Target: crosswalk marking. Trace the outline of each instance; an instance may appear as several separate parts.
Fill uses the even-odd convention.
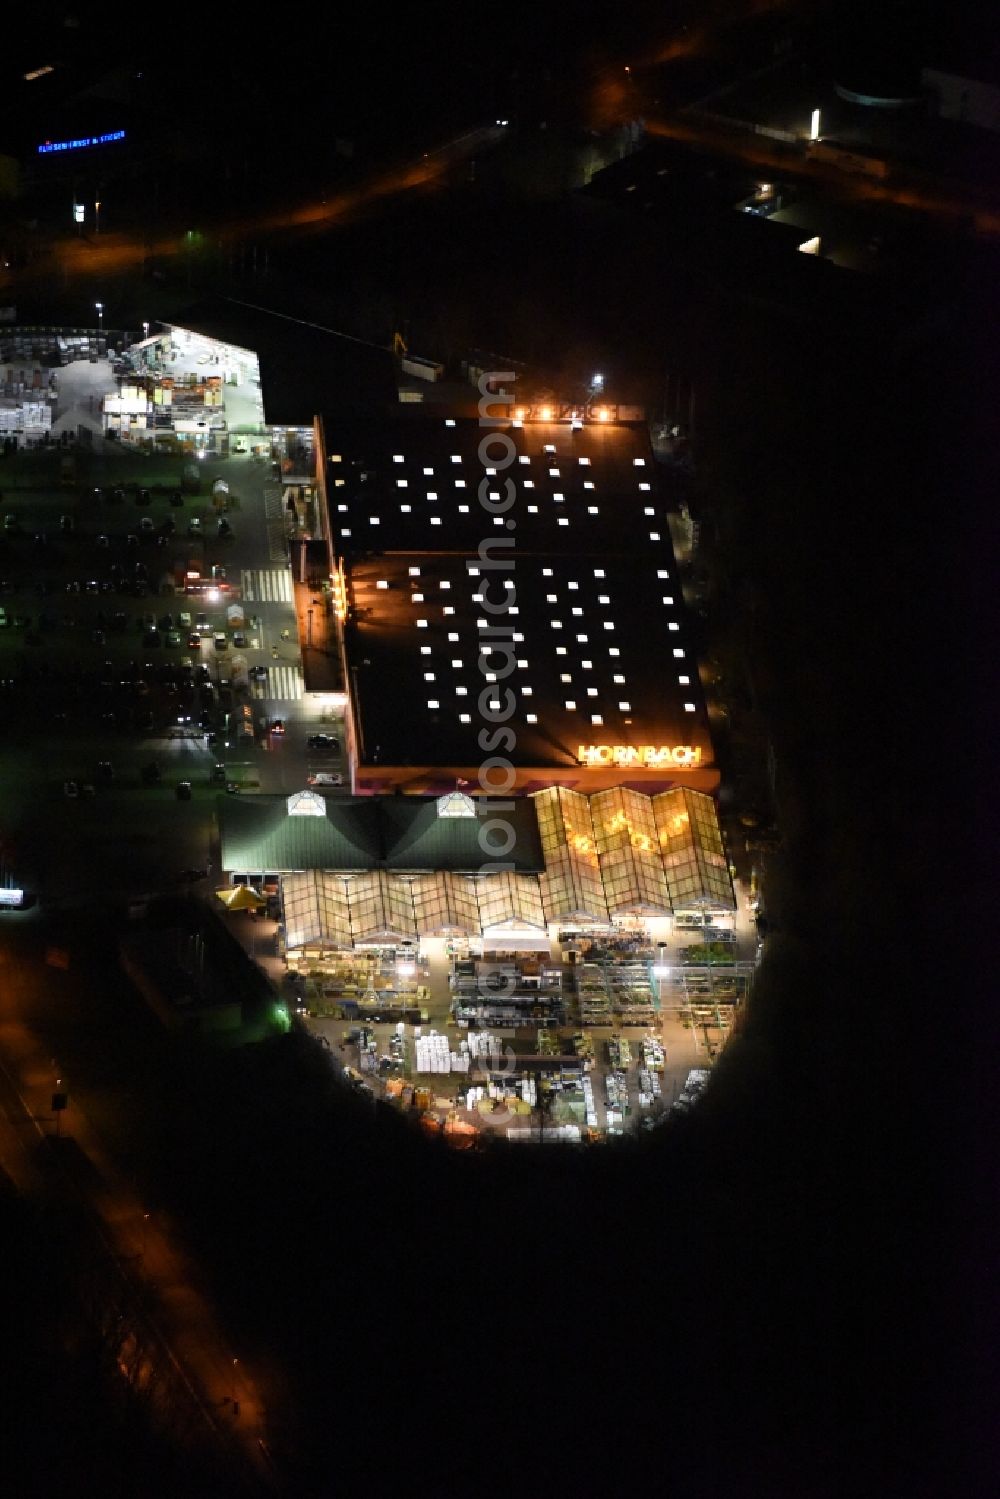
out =
[[[248,602],[278,602],[291,603],[293,599],[293,589],[290,571],[286,568],[282,568],[242,570],[241,586],[243,599]]]
[[[286,701],[297,700],[303,698],[304,686],[301,669],[297,666],[269,666],[266,687],[266,696],[277,701]]]

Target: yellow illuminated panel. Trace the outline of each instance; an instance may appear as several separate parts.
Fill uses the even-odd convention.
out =
[[[702,748],[687,745],[665,746],[593,745],[580,745],[578,749],[578,762],[587,767],[606,766],[653,768],[693,768],[699,766],[702,760]]]
[[[338,559],[337,571],[331,578],[335,614],[339,622],[343,623],[347,616],[347,592],[343,561]]]

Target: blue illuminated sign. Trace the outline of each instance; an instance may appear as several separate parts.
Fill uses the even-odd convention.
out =
[[[78,149],[118,141],[124,139],[126,133],[123,129],[97,136],[87,137],[56,143],[46,142],[37,148],[38,154],[43,154]]]

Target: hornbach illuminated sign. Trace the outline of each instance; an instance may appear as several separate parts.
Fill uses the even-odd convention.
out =
[[[684,745],[670,746],[580,745],[578,751],[578,762],[587,767],[604,766],[637,767],[654,769],[667,768],[692,768],[701,764],[702,752],[700,748]]]
[[[37,147],[38,154],[44,154],[78,149],[118,141],[124,139],[126,132],[122,130],[56,143],[47,142]]]

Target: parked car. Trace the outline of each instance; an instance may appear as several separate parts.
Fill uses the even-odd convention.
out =
[[[340,747],[339,741],[336,737],[321,733],[307,737],[307,748],[311,749],[326,750],[333,752],[338,752]]]
[[[344,785],[343,776],[340,772],[317,772],[309,775],[307,779],[309,785],[338,787]]]

